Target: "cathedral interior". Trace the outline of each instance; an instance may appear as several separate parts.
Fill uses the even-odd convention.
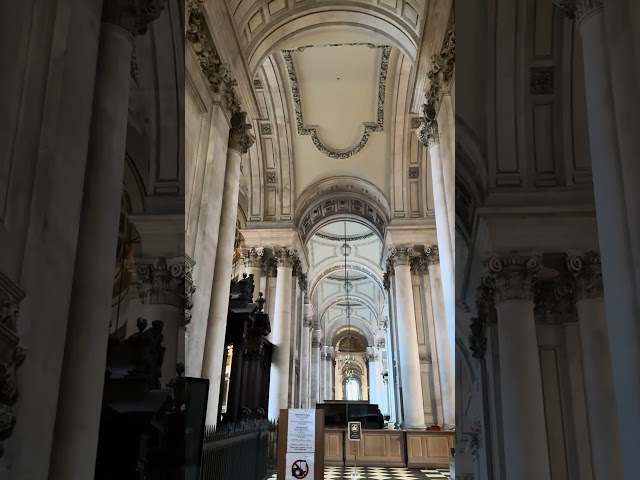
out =
[[[0,119],[0,480],[253,480],[305,478],[284,472],[281,416],[300,410],[322,412],[317,478],[341,480],[357,473],[362,479],[563,480],[636,479],[640,464],[635,448],[640,422],[640,108],[640,3],[632,0],[390,0],[25,0],[2,7]],[[350,442],[347,421],[362,424],[362,442]]]

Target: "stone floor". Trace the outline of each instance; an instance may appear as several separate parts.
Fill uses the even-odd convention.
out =
[[[398,468],[366,467],[357,467],[357,477],[353,477],[354,467],[325,467],[325,471],[324,480],[347,480],[351,479],[358,480],[409,480],[450,479],[449,474],[449,470],[439,469],[424,469],[420,470],[416,469]],[[276,475],[272,475],[271,479],[277,479]]]

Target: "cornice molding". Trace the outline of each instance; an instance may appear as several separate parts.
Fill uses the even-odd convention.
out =
[[[350,43],[348,44],[336,44],[320,45],[324,47],[351,46],[366,46],[370,48],[382,49],[382,53],[378,81],[377,110],[377,118],[376,123],[364,123],[364,132],[356,146],[346,151],[337,151],[329,148],[321,141],[315,127],[305,126],[303,117],[301,96],[292,53],[303,51],[311,46],[299,47],[293,50],[283,50],[282,52],[291,86],[295,112],[297,131],[298,135],[310,135],[314,146],[323,154],[334,159],[346,159],[360,152],[368,143],[371,133],[384,131],[384,108],[386,93],[386,84],[391,47],[382,45],[376,45],[368,43]]]

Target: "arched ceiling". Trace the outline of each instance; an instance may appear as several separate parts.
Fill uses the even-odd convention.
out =
[[[384,294],[380,283],[382,275],[380,264],[382,253],[382,242],[378,235],[366,225],[352,221],[335,221],[323,225],[306,244],[309,263],[310,298],[314,303],[318,321],[325,332],[326,341],[333,341],[336,333],[348,323],[362,331],[370,344],[377,328],[378,316],[384,302]],[[345,251],[347,255],[345,271]]]

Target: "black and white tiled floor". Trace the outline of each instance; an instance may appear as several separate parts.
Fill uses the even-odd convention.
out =
[[[353,477],[354,471],[354,467],[325,467],[325,471],[324,480],[347,480],[351,479],[358,480],[428,480],[432,479],[449,480],[449,470],[439,469],[424,469],[420,470],[416,469],[398,468],[368,467],[357,467],[357,477]],[[276,474],[269,478],[276,480]]]

